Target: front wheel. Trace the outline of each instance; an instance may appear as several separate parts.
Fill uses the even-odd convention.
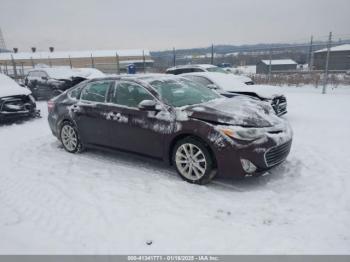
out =
[[[216,171],[214,167],[214,163],[213,158],[208,149],[203,143],[196,139],[189,137],[178,142],[174,147],[172,160],[175,167],[179,175],[186,181],[191,183],[203,185],[208,183],[216,176]]]
[[[60,134],[60,139],[65,150],[71,153],[76,153],[81,151],[82,149],[82,145],[80,141],[78,133],[76,127],[70,122],[66,121],[61,125]]]

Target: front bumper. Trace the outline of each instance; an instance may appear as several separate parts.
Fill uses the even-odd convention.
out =
[[[230,178],[235,177],[244,177],[247,175],[253,175],[260,174],[282,163],[286,159],[290,152],[292,144],[292,131],[289,126],[283,132],[275,133],[269,133],[264,137],[255,141],[245,144],[239,144],[235,141],[231,142],[226,138],[228,144],[215,152],[216,153],[216,157],[219,176]],[[248,161],[251,162],[256,167],[253,172],[246,172],[247,168],[243,168],[243,163]]]
[[[18,120],[25,118],[32,117],[40,117],[40,110],[38,110],[37,111],[35,102],[31,100],[28,96],[15,96],[11,97],[5,97],[0,99],[0,121],[2,122]]]
[[[19,120],[26,118],[37,117],[41,117],[40,112],[40,110],[34,110],[32,111],[26,110],[22,111],[12,112],[0,112],[0,121],[3,122]]]

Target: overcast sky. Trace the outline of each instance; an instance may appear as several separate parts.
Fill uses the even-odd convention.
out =
[[[319,38],[325,39],[329,31],[333,31],[337,39],[341,37],[350,39],[350,0],[172,0],[47,0],[0,0],[0,24],[8,48],[18,47],[20,51],[29,50],[31,46],[35,46],[40,50],[48,50],[48,46],[53,46],[58,50],[99,49],[127,49],[132,48],[156,50],[163,50],[172,48],[203,47],[213,44],[244,44],[282,42],[282,43],[307,41],[312,34]]]

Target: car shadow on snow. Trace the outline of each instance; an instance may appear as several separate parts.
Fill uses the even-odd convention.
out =
[[[205,187],[228,191],[244,192],[264,189],[267,185],[271,185],[290,182],[291,179],[294,180],[300,175],[300,170],[302,166],[300,159],[291,158],[260,176],[256,177],[252,176],[248,176],[242,179],[229,179],[217,177],[209,184],[204,186]],[[88,160],[91,159],[114,165],[116,165],[116,169],[121,166],[139,169],[151,175],[164,176],[168,179],[185,183],[176,172],[173,167],[162,161],[144,156],[122,151],[94,149],[88,149],[81,153],[80,155]],[[52,144],[53,147],[60,148],[60,150],[64,151],[63,146],[57,141]]]

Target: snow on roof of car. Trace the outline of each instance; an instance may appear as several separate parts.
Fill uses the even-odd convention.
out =
[[[297,62],[293,61],[295,60],[289,59],[279,59],[277,60],[271,60],[271,64],[274,65],[297,65]],[[268,65],[270,64],[270,60],[262,60],[263,63]]]
[[[330,51],[332,52],[343,51],[350,51],[350,44],[343,44],[345,45],[340,45],[332,47],[331,47]],[[327,52],[327,48],[323,49],[320,50],[314,52],[316,53]]]
[[[129,78],[134,78],[142,81],[149,82],[147,83],[157,80],[162,80],[177,79],[182,78],[182,75],[176,75],[157,73],[151,73],[147,74],[139,74],[123,76]]]
[[[87,79],[99,78],[107,76],[104,73],[99,70],[95,68],[73,68],[73,70],[77,72],[81,77],[83,77]]]
[[[184,68],[203,68],[205,69],[210,68],[217,67],[217,66],[209,64],[189,64],[185,65],[180,65],[166,69],[168,70],[166,71],[171,70],[172,70]]]
[[[56,51],[52,52],[46,51],[34,52],[36,53],[30,52],[24,52],[14,53],[10,52],[4,53],[0,53],[0,60],[11,60],[11,55],[15,59],[36,59],[59,58],[82,58],[89,57],[93,56],[94,58],[99,57],[114,57],[118,54],[119,57],[139,57],[144,55],[146,56],[150,56],[149,50],[88,50],[86,51]]]
[[[0,97],[12,96],[17,95],[29,95],[31,92],[27,88],[19,86],[14,80],[9,77],[5,75],[0,73]]]
[[[47,73],[51,78],[58,79],[69,79],[74,76],[75,77],[83,77],[80,72],[77,71],[70,68],[64,67],[51,67],[53,68],[47,67],[42,67],[40,68],[36,68],[28,71],[28,73],[32,72],[33,71],[43,71]]]

